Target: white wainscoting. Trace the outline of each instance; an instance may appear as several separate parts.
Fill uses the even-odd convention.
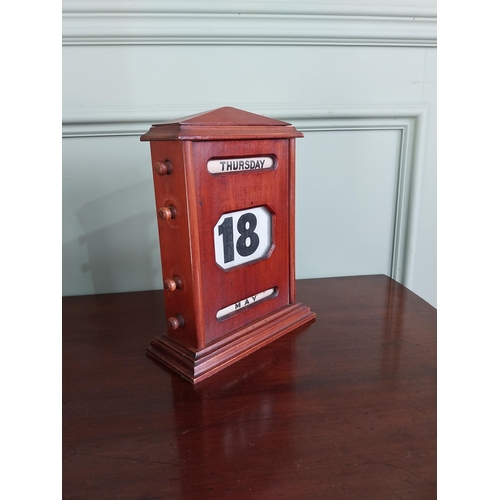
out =
[[[405,46],[436,46],[436,3],[423,0],[419,2],[406,2],[402,0],[395,2],[366,1],[362,3],[321,1],[301,2],[270,0],[221,2],[184,0],[180,1],[144,0],[140,2],[99,0],[100,1],[64,0],[63,5],[63,43],[67,45],[138,44],[188,44],[205,45],[209,44],[324,45],[382,45]]]
[[[154,1],[63,1],[63,294],[70,295],[162,288],[148,145],[138,139],[154,123],[228,105],[291,122],[306,135],[297,141],[297,274],[298,278],[380,273],[389,274],[436,306],[436,128],[436,32],[435,3],[427,2],[301,3],[274,1],[232,2],[230,9],[221,2],[162,2]]]

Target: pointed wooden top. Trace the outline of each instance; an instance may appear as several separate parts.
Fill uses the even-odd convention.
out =
[[[154,124],[149,131],[141,137],[141,141],[182,140],[195,140],[199,141],[210,140],[225,140],[275,138],[286,138],[303,137],[302,133],[298,131],[289,123],[230,107],[224,107],[164,123]]]

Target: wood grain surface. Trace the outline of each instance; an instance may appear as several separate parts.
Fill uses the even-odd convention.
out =
[[[281,338],[195,386],[145,356],[145,346],[165,329],[163,291],[155,291],[63,298],[63,499],[69,499],[333,499],[428,499],[436,497],[436,309],[385,275],[305,280],[297,281],[297,300],[308,304],[317,314],[316,321]]]

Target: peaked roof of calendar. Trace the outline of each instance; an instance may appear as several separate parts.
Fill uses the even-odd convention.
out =
[[[195,140],[199,141],[214,140],[225,140],[276,138],[286,138],[303,137],[302,133],[298,131],[289,123],[231,107],[223,107],[217,109],[185,117],[171,121],[152,125],[151,129],[141,137],[141,141],[182,140]]]

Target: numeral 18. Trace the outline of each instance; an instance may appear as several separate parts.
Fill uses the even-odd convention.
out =
[[[270,247],[271,241],[271,216],[267,209],[263,207],[259,207],[251,209],[224,214],[219,220],[214,229],[216,256],[217,263],[226,269],[247,262],[254,260],[259,259],[266,254]]]

